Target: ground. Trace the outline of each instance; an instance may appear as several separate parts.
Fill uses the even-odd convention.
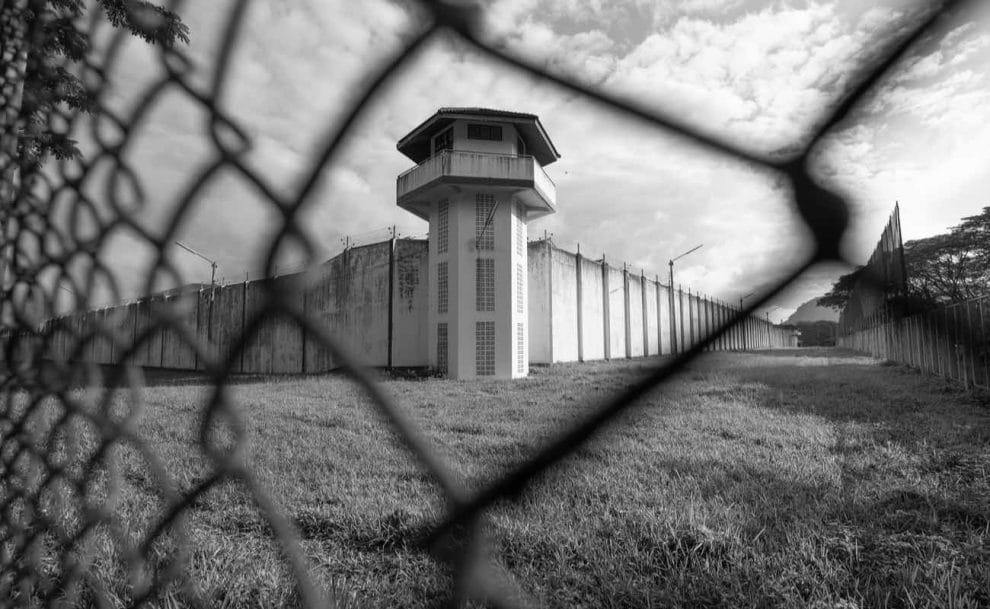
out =
[[[651,395],[513,502],[503,502],[487,514],[491,553],[543,607],[990,607],[990,410],[985,396],[963,392],[938,380],[833,348],[741,354],[711,353],[696,361],[674,382]],[[239,432],[247,443],[242,455],[252,478],[295,527],[315,582],[344,607],[435,606],[448,596],[450,573],[419,548],[421,533],[442,514],[444,504],[433,479],[412,459],[354,384],[339,374],[285,379],[257,379],[230,387],[229,402],[239,414],[243,430],[227,421],[211,430],[211,442],[227,448]],[[382,385],[402,406],[457,473],[474,489],[524,460],[563,426],[663,361],[651,359],[538,367],[525,380],[476,382],[384,377]],[[244,482],[227,479],[194,500],[184,529],[194,546],[187,569],[214,606],[290,606],[299,602],[269,526]],[[143,389],[143,409],[132,426],[153,448],[178,486],[189,491],[208,480],[215,467],[200,447],[201,402],[212,389],[191,380]],[[119,512],[133,535],[142,536],[162,512],[153,477],[137,450],[119,452],[123,477]],[[132,592],[111,551],[95,543],[100,576],[110,595],[126,599]],[[182,601],[182,590],[170,589],[170,600]]]

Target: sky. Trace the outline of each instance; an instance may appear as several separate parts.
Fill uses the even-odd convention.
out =
[[[385,228],[394,224],[402,235],[425,235],[427,225],[395,205],[395,178],[413,164],[396,150],[396,141],[442,106],[482,106],[537,114],[562,156],[545,170],[558,186],[557,213],[530,224],[530,239],[549,234],[561,246],[665,276],[668,260],[701,243],[703,247],[675,263],[675,282],[729,302],[763,290],[808,254],[808,233],[793,210],[787,183],[771,170],[706,150],[658,127],[509,66],[448,33],[433,37],[365,109],[333,165],[324,171],[301,222],[318,262],[340,252],[346,239],[359,243],[387,238]],[[588,86],[679,118],[695,128],[760,154],[776,154],[802,144],[869,66],[925,16],[928,3],[908,0],[824,1],[687,0],[679,2],[591,0],[495,0],[485,5],[483,37],[507,52],[530,57],[554,73],[570,75]],[[990,81],[990,2],[973,2],[939,24],[813,152],[813,175],[849,200],[854,220],[843,250],[854,263],[866,262],[896,201],[900,204],[905,240],[942,232],[990,203]],[[220,106],[251,140],[245,162],[280,194],[294,193],[320,146],[380,62],[391,57],[424,26],[425,13],[411,0],[295,0],[251,3],[238,36]],[[160,235],[193,175],[211,160],[206,111],[177,87],[169,87],[142,121],[125,159],[140,175],[146,196],[131,214],[146,231]],[[229,283],[260,275],[262,251],[279,219],[274,210],[235,171],[227,170],[206,184],[180,226],[179,241],[218,262],[218,276]],[[179,11],[190,30],[191,87],[207,89],[233,2],[187,2]],[[162,72],[154,50],[131,38],[113,71],[104,102],[125,117]],[[153,256],[134,231],[120,229],[100,252],[120,284],[120,299],[139,295]],[[815,268],[761,310],[780,321],[807,299],[823,294],[845,268],[833,265]],[[210,264],[173,245],[166,253],[185,281],[210,282]],[[283,270],[300,265],[301,253],[288,247],[280,257]],[[84,156],[93,143],[80,138]]]

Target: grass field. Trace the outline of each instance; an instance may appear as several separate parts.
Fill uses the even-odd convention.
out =
[[[903,368],[877,365],[835,350],[707,355],[535,485],[516,503],[504,503],[488,514],[493,554],[541,605],[553,607],[990,607],[990,409],[984,396],[963,393]],[[358,389],[341,375],[237,384],[230,393],[246,424],[248,466],[297,528],[315,580],[344,607],[432,607],[447,598],[451,576],[416,545],[423,528],[442,514],[443,504],[436,486],[393,437]],[[384,379],[384,387],[405,407],[454,468],[474,487],[525,459],[557,429],[655,366],[658,360],[536,367],[528,380],[463,382],[430,379]],[[187,526],[195,546],[189,567],[200,591],[216,606],[290,606],[298,602],[270,530],[243,484],[228,480],[194,503]],[[135,429],[152,444],[181,488],[190,488],[209,476],[213,466],[198,444],[199,407],[210,387],[192,384],[144,389],[144,410]],[[157,516],[160,503],[144,463],[129,451],[123,457],[122,513],[133,535],[140,535]],[[113,596],[128,598],[128,580],[107,549],[96,548],[100,578]]]

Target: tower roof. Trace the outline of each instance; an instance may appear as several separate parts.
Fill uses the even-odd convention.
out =
[[[455,120],[460,119],[509,123],[513,124],[526,144],[527,149],[540,165],[547,165],[559,159],[560,155],[536,115],[495,109],[472,107],[446,107],[439,110],[398,141],[397,149],[413,161],[419,163],[430,157],[430,138]]]

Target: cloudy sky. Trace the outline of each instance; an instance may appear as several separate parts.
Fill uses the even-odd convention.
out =
[[[336,163],[326,171],[305,216],[305,229],[324,259],[340,250],[345,235],[364,242],[386,237],[383,228],[395,224],[403,234],[425,233],[426,225],[395,206],[395,177],[412,164],[395,150],[397,140],[441,106],[480,106],[537,113],[563,157],[546,169],[558,186],[558,213],[530,225],[531,238],[550,232],[561,247],[625,262],[650,274],[665,273],[667,260],[700,243],[705,247],[676,263],[677,282],[729,301],[765,286],[804,253],[806,232],[790,207],[790,194],[777,174],[697,147],[670,133],[489,58],[452,35],[433,38],[365,111]],[[926,2],[699,0],[660,2],[641,0],[496,0],[487,6],[484,35],[509,52],[530,56],[552,71],[571,75],[594,87],[676,116],[703,130],[760,153],[774,153],[803,142],[864,69],[925,16]],[[847,237],[846,252],[855,261],[866,261],[896,200],[900,202],[906,240],[941,232],[990,203],[990,82],[990,2],[971,2],[918,45],[901,65],[815,152],[815,175],[850,198],[856,224]],[[409,0],[294,0],[251,3],[230,67],[230,78],[222,106],[253,139],[247,162],[281,193],[292,192],[327,132],[352,101],[371,70],[423,28],[423,14]],[[147,116],[127,158],[141,173],[148,197],[136,216],[151,233],[161,232],[191,174],[210,160],[203,109],[173,87]],[[208,184],[181,228],[181,241],[218,261],[221,277],[234,282],[261,269],[260,251],[278,218],[240,177],[230,170]],[[193,37],[186,52],[196,67],[193,86],[207,86],[232,2],[188,2],[181,13]],[[138,41],[128,42],[107,101],[125,114],[160,73],[154,54]],[[150,254],[130,232],[119,231],[102,256],[118,272],[124,297],[137,294]],[[818,268],[776,301],[772,319],[784,317],[806,299],[825,292],[842,268]],[[209,265],[175,247],[168,254],[188,281],[209,281]],[[287,251],[283,263],[296,263],[299,256]]]

